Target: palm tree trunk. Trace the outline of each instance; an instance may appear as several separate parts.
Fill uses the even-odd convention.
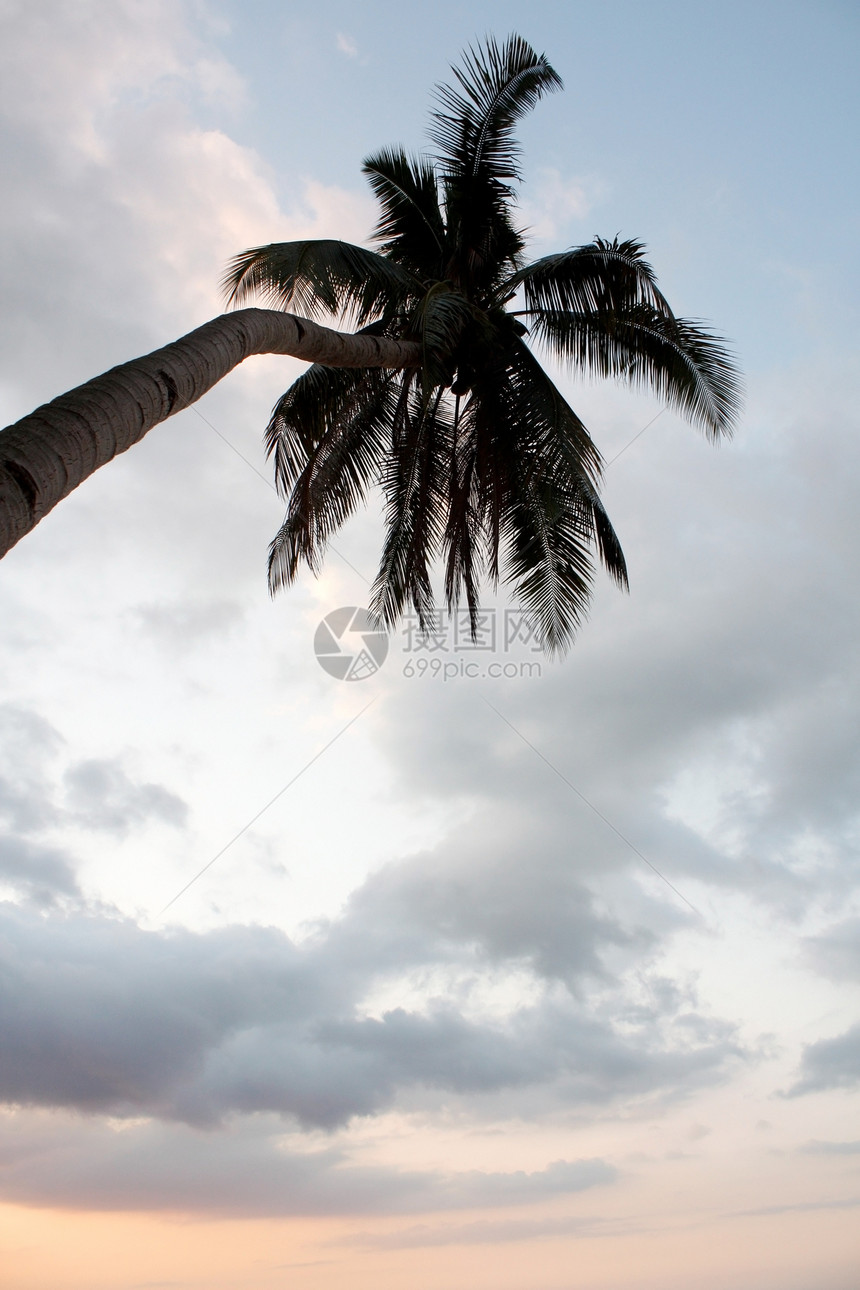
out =
[[[155,425],[195,402],[238,364],[253,354],[278,353],[333,367],[412,367],[420,363],[420,347],[414,343],[337,332],[284,312],[249,308],[221,316],[158,351],[117,367],[41,407],[0,433],[0,558],[50,510],[98,468],[140,440]]]

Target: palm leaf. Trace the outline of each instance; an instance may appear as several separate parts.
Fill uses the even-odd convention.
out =
[[[393,626],[409,603],[414,607],[423,631],[429,628],[434,605],[430,567],[440,548],[444,533],[452,427],[442,412],[442,390],[438,391],[433,404],[428,406],[423,396],[408,386],[414,377],[403,377],[403,388],[394,420],[395,442],[386,462],[382,481],[386,499],[386,534],[380,567],[371,591],[370,610],[385,626]]]
[[[652,269],[645,259],[643,245],[635,240],[620,241],[616,238],[611,242],[596,237],[593,243],[542,258],[514,273],[505,285],[509,298],[520,288],[524,292],[526,311],[617,312],[643,303],[669,318],[673,315],[659,288]]]
[[[540,480],[524,481],[518,486],[505,509],[501,530],[506,546],[505,581],[512,586],[518,600],[535,625],[542,645],[550,653],[563,653],[586,615],[593,584],[593,563],[591,547],[590,507],[583,495],[564,491],[548,476]]]
[[[432,118],[431,139],[437,147],[443,172],[461,176],[483,174],[499,182],[520,179],[518,164],[519,147],[512,134],[515,123],[547,93],[562,87],[562,82],[543,54],[539,55],[520,37],[512,35],[500,47],[493,38],[464,54],[462,68],[452,68],[459,89],[448,85],[437,86],[436,98],[439,105]]]
[[[626,587],[627,572],[621,547],[597,494],[601,457],[583,424],[520,339],[509,339],[506,365],[478,384],[463,419],[474,458],[479,501],[471,507],[483,526],[492,574],[510,584],[550,652],[563,651],[586,613],[592,585],[595,549],[615,581]],[[456,586],[456,570],[450,569],[453,551],[449,553],[448,583]]]
[[[282,453],[279,482],[288,486],[290,493],[287,515],[269,549],[269,584],[272,592],[293,581],[302,561],[318,573],[329,538],[364,501],[369,488],[379,480],[390,444],[386,428],[392,413],[397,375],[383,371],[360,374],[365,378],[343,381],[344,371],[317,367],[310,370],[297,384],[309,378],[297,395],[293,386],[276,407],[268,432],[269,452]],[[302,414],[317,397],[317,414],[303,420]]]
[[[695,322],[673,317],[639,241],[595,238],[590,244],[524,264],[524,236],[514,217],[514,185],[520,178],[516,122],[562,82],[547,61],[518,36],[499,44],[491,38],[466,52],[451,84],[438,87],[431,132],[438,156],[428,160],[391,147],[366,158],[363,169],[380,204],[375,251],[327,239],[256,247],[231,262],[224,284],[233,302],[260,294],[279,307],[348,316],[367,330],[422,342],[422,367],[408,372],[342,371],[312,366],[276,405],[266,438],[279,488],[289,498],[287,516],[269,551],[272,589],[292,580],[302,561],[317,571],[329,537],[378,484],[384,493],[386,535],[370,608],[390,627],[410,603],[426,628],[433,608],[431,569],[444,556],[444,592],[451,608],[464,596],[475,632],[481,574],[510,583],[548,650],[563,651],[587,612],[597,557],[620,586],[627,587],[627,570],[620,544],[598,495],[602,460],[586,428],[524,342],[525,327],[506,308],[519,296],[534,339],[587,373],[646,386],[715,437],[729,433],[740,408],[739,380],[726,343]]]
[[[456,353],[468,329],[481,326],[481,320],[475,318],[475,312],[463,295],[445,281],[433,285],[424,295],[414,315],[415,330],[421,341],[423,361],[422,366],[423,387],[427,395],[433,387],[451,384],[456,364]]]
[[[391,313],[405,300],[420,290],[420,283],[402,267],[381,255],[346,242],[331,240],[311,240],[275,244],[251,249],[234,258],[229,265],[222,284],[230,304],[240,304],[257,295],[275,307],[295,309],[312,319],[323,312],[354,317],[359,325]]]
[[[435,170],[430,162],[420,159],[410,159],[402,149],[386,149],[366,159],[362,168],[381,206],[381,213],[374,235],[375,240],[381,243],[380,253],[394,262],[407,267],[410,274],[420,273],[431,280],[439,277],[445,261],[446,229],[441,211]]]
[[[533,314],[531,333],[562,358],[597,376],[621,378],[635,386],[647,388],[700,427],[714,440],[731,434],[741,407],[742,392],[736,366],[724,340],[692,321],[665,316],[643,303],[620,314],[544,310]]]

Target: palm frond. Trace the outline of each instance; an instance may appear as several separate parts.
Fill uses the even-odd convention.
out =
[[[484,568],[487,543],[484,527],[484,511],[478,483],[475,436],[468,432],[467,418],[461,419],[461,399],[455,395],[453,417],[449,484],[447,502],[448,512],[443,540],[445,556],[445,598],[449,609],[455,611],[464,595],[467,603],[473,640],[478,626],[480,580]]]
[[[593,562],[591,547],[590,507],[582,495],[559,488],[556,480],[545,478],[520,483],[505,509],[502,524],[502,533],[506,548],[504,581],[512,586],[519,602],[536,626],[542,646],[551,654],[562,654],[569,646],[587,611],[593,585]]]
[[[421,341],[423,358],[422,373],[424,388],[427,393],[434,387],[450,384],[456,363],[455,354],[470,325],[480,327],[480,319],[475,319],[475,312],[463,295],[446,282],[436,283],[425,293],[415,314],[415,329]]]
[[[515,123],[547,93],[562,88],[562,81],[543,55],[539,55],[520,36],[510,35],[501,47],[492,37],[465,53],[461,67],[452,68],[458,86],[439,85],[436,92],[438,107],[432,117],[431,139],[438,149],[442,169],[447,174],[474,176],[481,172],[501,183],[520,178],[518,160],[520,148],[512,134]]]
[[[229,304],[242,304],[255,295],[277,308],[294,309],[308,317],[318,317],[321,312],[352,317],[360,325],[389,314],[403,302],[420,291],[420,283],[402,267],[380,254],[346,242],[325,239],[272,244],[251,249],[235,257],[229,264],[222,283]]]
[[[336,369],[314,364],[297,379],[275,405],[265,435],[267,457],[273,460],[276,486],[283,497],[288,498],[314,451],[332,425],[337,424],[359,396],[367,383],[367,372],[362,369]]]
[[[600,499],[598,489],[602,465],[599,453],[587,429],[528,348],[520,341],[513,347],[512,377],[516,392],[516,405],[527,408],[533,436],[530,452],[538,458],[544,474],[551,478],[562,493],[574,499],[572,503],[590,543],[595,545],[605,569],[621,588],[628,588],[628,576],[625,558],[618,538]]]
[[[365,499],[369,488],[379,480],[390,444],[386,428],[392,412],[396,374],[382,370],[358,374],[315,366],[277,403],[267,435],[270,454],[275,454],[278,484],[290,493],[287,515],[269,549],[269,585],[272,592],[294,580],[301,562],[318,572],[328,540]]]
[[[606,313],[617,312],[643,304],[668,317],[672,317],[672,311],[658,287],[654,273],[644,256],[644,246],[636,240],[609,241],[596,237],[592,243],[545,257],[515,272],[504,285],[509,298],[519,289],[523,290],[527,310],[571,311],[575,313],[591,311]]]
[[[521,265],[525,239],[511,216],[509,195],[498,184],[485,182],[482,176],[453,176],[445,178],[444,199],[446,220],[449,232],[450,255],[446,264],[445,277],[468,291],[471,298],[482,305],[495,305],[508,294],[502,287],[513,272]]]
[[[740,408],[740,382],[726,342],[695,322],[674,317],[638,240],[603,239],[525,264],[525,238],[515,219],[515,186],[520,177],[516,122],[562,82],[544,57],[515,34],[499,44],[492,37],[466,51],[449,84],[438,87],[430,132],[438,154],[432,160],[389,147],[366,158],[363,169],[380,204],[374,251],[335,240],[307,240],[253,248],[232,260],[223,283],[233,304],[257,294],[277,307],[347,317],[363,330],[422,343],[421,369],[397,372],[312,367],[278,400],[266,435],[279,491],[289,499],[286,517],[270,548],[269,578],[272,591],[293,580],[302,562],[318,571],[328,540],[375,486],[382,488],[386,530],[380,566],[372,588],[371,610],[389,627],[412,604],[423,627],[431,625],[433,561],[444,559],[444,594],[451,609],[465,598],[475,632],[481,576],[510,584],[549,652],[564,651],[587,612],[597,558],[620,587],[627,587],[625,555],[599,496],[602,459],[587,429],[524,341],[526,316],[531,339],[586,373],[647,387],[715,438],[730,433]]]
[[[581,484],[581,503],[588,517],[589,526],[593,530],[594,538],[604,568],[622,590],[629,590],[629,580],[626,560],[618,537],[606,511],[597,493],[585,479]]]
[[[601,458],[585,427],[520,338],[512,337],[508,343],[506,364],[477,384],[463,420],[466,436],[474,455],[478,502],[472,504],[484,531],[491,572],[511,585],[547,648],[554,653],[566,648],[588,608],[596,552],[619,585],[626,586],[627,572],[620,544],[597,494]]]
[[[640,388],[647,388],[706,432],[713,439],[730,436],[742,405],[742,389],[735,362],[724,340],[693,321],[663,315],[644,303],[619,314],[546,310],[536,311],[531,320],[531,333],[562,358],[598,377],[616,377]]]
[[[429,281],[439,277],[445,260],[446,229],[439,203],[439,195],[435,169],[429,161],[409,158],[403,149],[385,149],[365,160],[362,168],[381,206],[380,217],[373,238],[380,243],[380,253],[396,263],[406,266],[411,275],[424,275]]]
[[[442,410],[443,393],[440,389],[430,406],[419,391],[407,388],[411,378],[404,375],[402,391],[394,421],[394,443],[386,461],[382,481],[386,502],[386,534],[380,567],[371,590],[370,610],[385,626],[393,626],[409,603],[415,608],[422,630],[429,628],[434,604],[430,569],[443,540],[447,502],[448,470],[451,446],[451,425]]]
[[[517,337],[510,342],[507,388],[507,416],[518,429],[520,446],[543,461],[551,459],[558,462],[557,469],[563,469],[572,481],[585,480],[594,491],[599,481],[602,464],[600,454],[587,428],[524,342]]]

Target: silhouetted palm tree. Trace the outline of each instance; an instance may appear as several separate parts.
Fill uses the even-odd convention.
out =
[[[517,120],[562,82],[546,60],[515,35],[499,46],[492,38],[466,55],[452,85],[439,87],[432,124],[433,160],[389,148],[368,159],[363,168],[381,205],[376,252],[339,241],[305,241],[258,247],[235,258],[225,282],[232,303],[262,293],[277,309],[243,309],[218,318],[159,351],[115,369],[44,406],[0,434],[0,557],[85,478],[169,416],[194,402],[247,355],[264,352],[290,354],[314,362],[278,402],[266,435],[278,485],[289,500],[285,522],[271,545],[269,569],[272,590],[293,580],[302,562],[318,570],[328,539],[377,484],[385,493],[387,530],[371,606],[389,627],[410,603],[426,625],[433,605],[432,568],[442,558],[446,601],[453,607],[464,597],[475,626],[481,576],[510,583],[549,650],[567,645],[589,601],[595,549],[618,584],[627,585],[624,556],[598,495],[602,460],[586,428],[537,361],[525,337],[584,372],[648,387],[715,438],[728,433],[739,405],[737,376],[724,344],[699,326],[673,316],[636,241],[601,240],[526,264],[524,237],[514,218],[519,149],[512,133]],[[360,330],[351,336],[286,312],[286,306],[347,319]]]
[[[545,93],[562,87],[556,71],[522,39],[513,35],[501,47],[492,39],[465,55],[454,84],[439,87],[430,135],[437,153],[432,160],[390,148],[366,159],[363,169],[381,205],[376,252],[332,239],[255,247],[232,261],[225,284],[234,303],[259,294],[278,307],[347,317],[366,334],[418,343],[421,365],[400,370],[310,367],[277,403],[266,436],[279,487],[289,500],[286,518],[270,549],[270,588],[292,582],[302,562],[318,570],[328,539],[377,484],[385,491],[387,532],[370,607],[390,627],[410,603],[426,624],[433,607],[432,568],[441,556],[449,607],[464,597],[475,625],[481,574],[509,583],[548,649],[567,645],[589,601],[595,548],[615,581],[626,586],[626,568],[619,542],[597,495],[602,461],[589,433],[536,359],[525,337],[583,371],[648,387],[715,438],[728,433],[739,403],[736,373],[723,343],[694,323],[673,316],[637,241],[596,241],[526,264],[524,236],[515,221],[514,185],[520,178],[514,125]]]

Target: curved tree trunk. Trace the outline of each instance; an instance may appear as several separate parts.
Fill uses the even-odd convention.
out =
[[[196,401],[238,364],[253,354],[278,353],[334,367],[413,367],[421,361],[418,344],[371,336],[344,334],[280,311],[249,308],[218,317],[164,348],[120,366],[55,399],[0,433],[0,558],[62,499],[98,468],[140,440],[154,426]]]

